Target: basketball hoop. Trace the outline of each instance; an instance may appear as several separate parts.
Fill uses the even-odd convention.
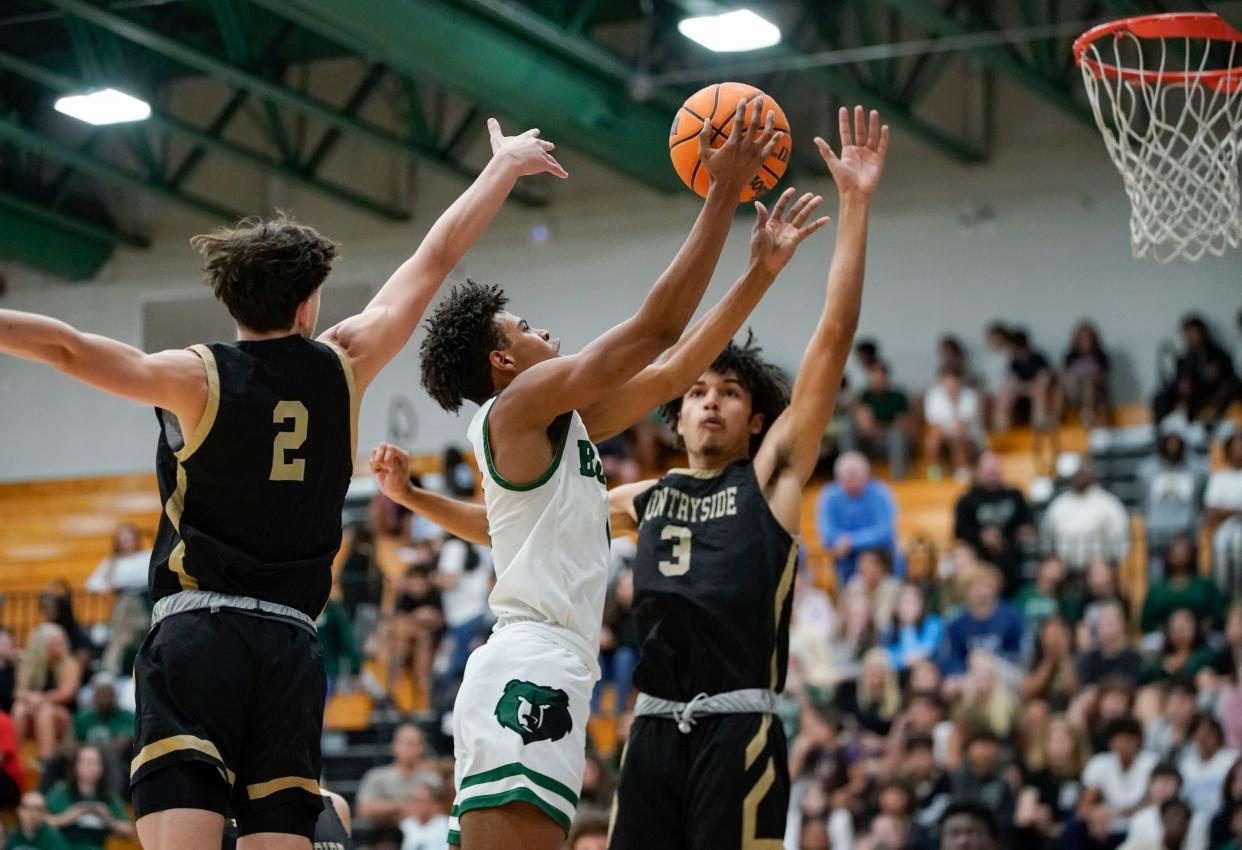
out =
[[[1131,204],[1131,240],[1134,257],[1151,256],[1163,264],[1179,257],[1197,261],[1206,251],[1219,256],[1242,243],[1242,200],[1239,193],[1239,159],[1242,152],[1242,34],[1213,13],[1187,14],[1173,13],[1130,18],[1095,27],[1077,39],[1073,48],[1098,124],[1111,157],[1122,176]]]

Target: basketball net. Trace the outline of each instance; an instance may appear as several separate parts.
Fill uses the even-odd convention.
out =
[[[1242,244],[1242,199],[1239,192],[1239,160],[1242,149],[1242,36],[1214,15],[1173,14],[1131,19],[1095,28],[1075,42],[1075,52],[1098,125],[1111,158],[1123,178],[1132,209],[1130,221],[1132,251],[1135,257],[1151,256],[1162,264],[1179,257],[1194,261],[1209,253],[1219,255]]]

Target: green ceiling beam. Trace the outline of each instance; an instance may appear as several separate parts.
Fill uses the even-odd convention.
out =
[[[335,106],[243,69],[227,61],[83,0],[46,0],[51,4],[69,14],[87,21],[118,36],[236,88],[244,89],[261,98],[339,128],[383,148],[426,163],[440,170],[472,182],[477,176],[476,171],[416,141],[405,139],[385,129],[344,114]],[[511,194],[515,199],[527,204],[538,203],[538,199],[520,189]],[[446,44],[444,50],[456,49],[459,45]]]
[[[148,121],[154,126],[246,165],[253,167],[384,219],[396,221],[408,220],[410,214],[403,209],[374,200],[351,189],[316,177],[308,171],[297,170],[247,147],[231,142],[179,119],[153,109]],[[84,82],[56,72],[7,53],[0,52],[0,68],[19,75],[55,92],[72,93],[86,88]],[[169,184],[178,183],[174,178]],[[113,125],[112,130],[122,126]]]
[[[521,127],[536,126],[559,144],[577,149],[623,173],[656,188],[671,190],[681,187],[667,157],[667,136],[672,113],[663,107],[633,101],[623,86],[606,73],[586,69],[582,57],[572,60],[537,47],[505,26],[437,0],[254,0],[251,1],[342,45],[362,56],[513,117]]]
[[[1085,126],[1095,128],[1095,121],[1090,111],[1076,100],[1069,90],[1024,63],[1000,46],[981,46],[971,51],[986,65],[1011,76],[1017,81],[1059,108],[1066,114]],[[940,35],[959,36],[976,32],[971,27],[944,13],[928,0],[884,0],[891,6],[932,32]]]
[[[887,123],[909,131],[925,143],[952,158],[965,163],[976,163],[988,160],[990,155],[986,148],[967,141],[923,119],[914,113],[911,107],[893,97],[859,81],[838,67],[820,67],[809,70],[810,75],[826,87],[869,108],[877,109]]]
[[[103,225],[74,216],[64,211],[41,205],[0,188],[0,201],[9,208],[40,220],[54,226],[77,233],[85,238],[112,243],[119,243],[136,248],[149,248],[150,240],[144,236],[127,232],[118,228]]]
[[[98,226],[31,203],[19,197],[0,190],[0,258],[64,279],[77,281],[92,278],[112,254],[119,235]]]
[[[91,174],[102,180],[137,190],[193,211],[218,219],[234,221],[244,217],[241,213],[196,195],[177,190],[146,175],[99,160],[7,118],[0,118],[0,137],[24,149],[43,154],[71,165],[79,171]]]

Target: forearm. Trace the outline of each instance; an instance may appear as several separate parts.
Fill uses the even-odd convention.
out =
[[[848,350],[859,320],[865,271],[866,244],[868,233],[869,199],[843,195],[840,203],[836,243],[829,271],[824,306],[811,344],[803,361],[803,368],[811,367],[825,379],[823,386],[831,388],[835,394]],[[836,374],[836,381],[831,381],[831,374]],[[840,357],[827,357],[831,353]]]
[[[468,542],[491,546],[485,507],[481,504],[447,497],[419,488],[408,486],[404,492],[392,495],[393,500],[440,526],[452,534]]]
[[[452,270],[490,225],[515,186],[518,176],[507,157],[496,157],[491,160],[467,190],[460,195],[438,219],[425,236],[418,253],[424,253],[432,265],[446,275]]]
[[[752,262],[721,301],[691,327],[657,364],[665,373],[667,381],[678,388],[698,377],[725,348],[737,333],[747,318],[755,309],[774,281],[776,276],[770,271]]]
[[[725,348],[775,280],[774,274],[752,263],[723,299],[704,316],[656,363],[648,367],[625,383],[617,392],[607,395],[581,414],[593,440],[599,442],[628,428],[654,408],[685,391]]]
[[[45,316],[13,310],[0,310],[0,353],[16,356],[30,361],[44,363],[62,369],[71,360],[80,336],[76,330],[64,322]]]
[[[631,331],[656,343],[661,351],[676,342],[698,306],[715,269],[727,237],[736,207],[737,193],[729,183],[715,182],[688,237],[668,268],[657,281],[637,314],[631,320]]]

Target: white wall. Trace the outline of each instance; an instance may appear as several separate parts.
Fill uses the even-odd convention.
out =
[[[976,346],[983,323],[997,316],[1029,326],[1038,344],[1058,359],[1071,326],[1082,315],[1095,319],[1118,362],[1118,396],[1132,399],[1151,392],[1156,343],[1172,335],[1178,315],[1191,309],[1204,312],[1227,334],[1242,300],[1242,253],[1165,267],[1129,258],[1126,198],[1097,135],[1001,83],[1002,127],[996,158],[989,166],[962,167],[897,133],[884,186],[875,202],[861,333],[878,337],[899,381],[916,390],[931,381],[931,348],[938,334],[951,330]],[[698,207],[691,195],[660,196],[618,179],[567,151],[563,159],[575,179],[556,187],[553,205],[541,211],[510,205],[456,274],[504,284],[516,311],[561,336],[570,352],[634,309],[680,243]],[[0,481],[136,471],[151,468],[156,432],[152,412],[77,386],[47,369],[0,357]],[[95,283],[69,286],[9,268],[11,290],[0,306],[48,313],[87,330],[138,343],[138,302],[153,293],[196,286],[196,264],[184,240],[206,223],[156,205],[148,209],[158,241],[150,252],[121,251]],[[378,285],[407,254],[461,184],[422,172],[413,183],[417,214],[413,222],[395,227],[219,165],[200,179],[234,188],[239,198],[286,206],[345,244],[333,281]],[[787,368],[795,367],[821,305],[831,232],[806,245],[753,317],[753,324],[770,357]],[[417,387],[417,337],[375,383],[362,409],[361,450],[386,437],[387,405],[397,393],[413,399],[420,423],[416,449],[437,451],[447,440],[462,443],[467,418],[441,414]],[[718,298],[744,265],[748,220],[740,217],[707,299]],[[402,170],[384,156],[345,147],[343,161],[371,163],[368,184],[402,186]],[[989,205],[996,213],[993,224],[971,230],[958,224],[959,215],[971,205]],[[549,224],[553,238],[539,247],[528,237],[534,224]],[[822,181],[799,187],[830,192],[830,183]]]

